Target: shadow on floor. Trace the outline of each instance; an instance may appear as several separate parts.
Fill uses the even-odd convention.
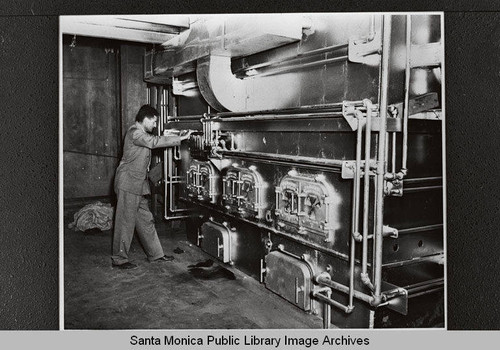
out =
[[[139,267],[132,270],[119,270],[112,268],[110,259],[112,232],[95,230],[87,232],[76,232],[66,227],[73,213],[66,213],[64,236],[64,305],[65,329],[261,329],[321,328],[321,319],[305,313],[266,289],[259,282],[235,269],[219,265],[200,250],[186,241],[185,233],[182,227],[173,228],[165,223],[157,224],[160,239],[166,254],[175,256],[174,262],[149,263],[136,237],[132,243],[130,257]]]

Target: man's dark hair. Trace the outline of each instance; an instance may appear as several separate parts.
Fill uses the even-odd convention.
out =
[[[155,116],[159,116],[159,115],[158,111],[154,108],[148,105],[143,105],[138,112],[136,116],[136,121],[142,123],[145,117],[147,117],[150,119],[154,117]]]

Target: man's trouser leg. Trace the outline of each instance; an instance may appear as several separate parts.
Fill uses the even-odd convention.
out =
[[[137,213],[135,224],[136,229],[140,240],[143,246],[149,261],[152,261],[161,257],[164,256],[164,252],[160,242],[158,236],[154,223],[154,218],[151,212],[150,212],[147,199],[143,197],[141,197]]]
[[[114,227],[114,231],[112,253],[112,261],[114,265],[120,265],[129,261],[128,254],[132,240],[139,206],[142,196],[137,195],[118,189],[117,190],[117,200]]]

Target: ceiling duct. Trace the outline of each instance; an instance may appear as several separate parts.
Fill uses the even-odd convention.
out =
[[[258,77],[243,79],[238,78],[231,72],[231,58],[222,56],[212,55],[199,59],[197,65],[197,73],[198,85],[201,93],[208,103],[214,108],[219,111],[231,111],[236,112],[285,108],[290,106],[288,99],[287,88],[295,89],[298,84],[290,84],[290,77],[285,77],[278,75],[270,77]],[[284,80],[281,84],[279,80]],[[269,80],[273,80],[271,84]]]
[[[257,78],[240,80],[231,72],[231,58],[247,56],[298,41],[302,38],[302,31],[304,20],[302,16],[294,15],[247,15],[233,16],[219,16],[214,18],[200,19],[191,24],[190,28],[176,37],[162,44],[163,50],[154,53],[152,77],[164,76],[175,77],[196,70],[199,89],[203,96],[211,106],[218,110],[243,111],[261,106],[267,105],[272,98],[258,99],[260,88]]]

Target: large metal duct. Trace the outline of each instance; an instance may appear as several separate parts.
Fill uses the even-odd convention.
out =
[[[192,23],[191,28],[178,36],[164,43],[161,51],[154,52],[151,58],[151,74],[145,77],[152,81],[161,77],[178,77],[195,70],[198,74],[198,85],[203,96],[211,106],[218,110],[242,111],[261,107],[265,105],[265,99],[259,104],[254,96],[267,93],[262,85],[256,86],[253,79],[239,79],[231,73],[231,58],[247,56],[299,41],[302,37],[302,29],[309,21],[302,16],[294,15],[241,15],[243,16],[220,17],[205,19],[199,19]]]
[[[294,96],[287,94],[288,88],[300,85],[299,75],[276,75],[272,77],[260,77],[244,79],[237,78],[232,72],[231,67],[231,57],[227,57],[215,55],[211,55],[199,59],[197,65],[197,75],[198,85],[201,93],[205,99],[211,106],[219,111],[245,111],[271,109],[285,108],[290,106],[290,99]],[[279,90],[274,87],[282,85],[283,89]],[[268,83],[270,79],[274,80],[272,84]],[[296,79],[295,85],[291,80]]]

